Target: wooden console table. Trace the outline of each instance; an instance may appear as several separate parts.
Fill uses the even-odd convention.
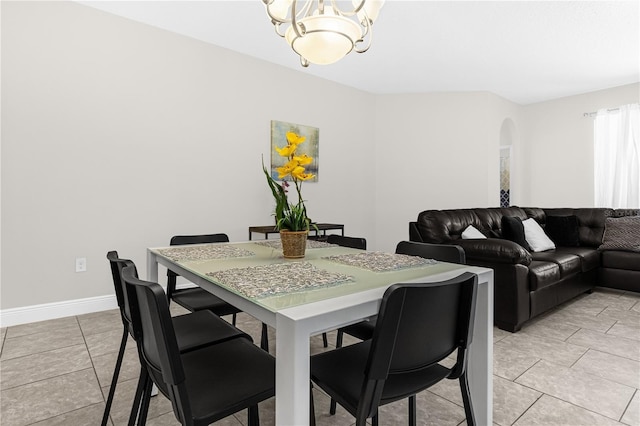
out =
[[[318,228],[310,227],[310,232],[315,232],[315,237],[320,236],[319,232],[322,232],[322,237],[326,237],[326,230],[340,230],[343,237],[344,235],[344,224],[317,223],[314,225]],[[275,226],[270,225],[268,226],[249,226],[249,240],[252,240],[252,234],[257,233],[264,234],[266,239],[268,239],[269,234],[278,234],[279,232]]]

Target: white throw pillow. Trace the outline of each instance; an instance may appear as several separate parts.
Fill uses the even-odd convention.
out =
[[[469,225],[463,232],[461,235],[462,239],[486,239],[486,236],[473,226]]]
[[[531,251],[536,252],[544,251],[557,248],[553,242],[545,233],[538,223],[532,217],[521,222],[523,223],[525,235],[525,239],[531,248]]]

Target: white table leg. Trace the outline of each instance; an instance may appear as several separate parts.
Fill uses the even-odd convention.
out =
[[[147,281],[154,282],[158,283],[158,265],[157,260],[155,254],[148,250],[147,251]]]
[[[309,424],[310,372],[309,331],[302,325],[300,321],[296,322],[278,313],[276,320],[276,426],[301,426]]]
[[[479,281],[473,339],[469,352],[468,368],[470,392],[477,424],[482,425],[492,425],[493,369],[493,275],[491,271],[479,275]]]

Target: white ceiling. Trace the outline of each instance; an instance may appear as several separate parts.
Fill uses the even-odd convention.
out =
[[[613,87],[640,81],[640,1],[417,1],[387,0],[374,27],[374,38],[372,48],[364,54],[351,54],[334,65],[301,67],[297,56],[275,32],[267,17],[261,0],[216,1],[82,1],[82,3],[119,15],[201,40],[255,57],[376,94],[416,93],[454,91],[489,91],[522,105]]]

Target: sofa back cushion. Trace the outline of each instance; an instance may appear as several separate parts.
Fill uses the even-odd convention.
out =
[[[551,209],[544,209],[546,216],[576,216],[578,221],[579,246],[597,247],[601,244],[605,226],[605,218],[611,215],[612,209],[604,208],[578,208],[574,209],[566,208],[555,208]],[[542,223],[546,225],[546,217]]]
[[[598,248],[601,245],[605,227],[605,218],[610,217],[640,216],[640,210],[636,209],[582,208],[528,208],[510,207],[508,208],[487,208],[444,210],[427,210],[420,213],[417,222],[417,228],[424,242],[437,243],[449,243],[460,239],[462,233],[470,224],[490,238],[503,238],[502,231],[502,216],[517,217],[523,220],[534,218],[544,229],[547,216],[576,216],[578,223],[579,246]]]
[[[455,210],[429,210],[421,212],[418,217],[417,226],[424,242],[433,243],[448,243],[460,239],[461,235],[468,226],[472,225],[479,230],[483,229],[477,216],[473,209],[459,209]]]
[[[429,210],[421,212],[418,217],[417,224],[418,229],[424,242],[435,243],[449,243],[461,239],[461,235],[468,226],[471,225],[490,238],[502,238],[502,216],[517,217],[523,220],[528,218],[527,214],[523,209],[516,207],[510,207],[508,208],[488,208],[466,209],[444,210]]]
[[[576,215],[560,216],[548,215],[546,218],[546,222],[544,230],[551,239],[557,246],[568,247],[576,247],[580,246],[579,231],[579,223]]]

